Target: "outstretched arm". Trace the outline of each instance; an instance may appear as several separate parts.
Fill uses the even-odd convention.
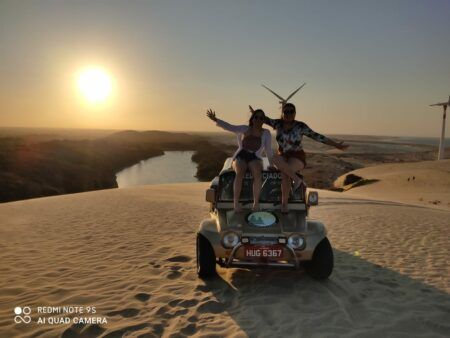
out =
[[[268,125],[275,129],[276,127],[275,128],[276,122],[276,120],[270,118],[266,116],[265,115],[263,122]]]
[[[343,141],[339,142],[335,142],[335,141],[325,136],[314,131],[307,125],[303,123],[303,129],[302,127],[303,134],[317,141],[337,148],[337,149],[344,150],[348,148],[349,146],[345,144],[344,143]]]
[[[242,125],[233,125],[229,123],[217,118],[215,112],[210,109],[208,109],[206,114],[208,118],[217,123],[215,124],[225,130],[236,133],[244,133],[248,130],[248,126]]]
[[[266,116],[265,115],[263,122],[268,125],[272,127],[273,129],[277,129],[282,127],[282,121],[279,119],[272,119]]]

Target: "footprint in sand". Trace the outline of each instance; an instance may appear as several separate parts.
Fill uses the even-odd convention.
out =
[[[126,309],[121,310],[117,311],[113,311],[106,314],[109,316],[114,316],[119,315],[125,318],[128,318],[135,317],[138,313],[139,315],[140,309],[128,308]]]
[[[166,260],[166,261],[173,262],[187,262],[191,261],[192,258],[188,256],[184,255],[179,255],[177,256],[171,257],[167,259]]]
[[[142,302],[145,302],[150,299],[150,295],[146,293],[139,293],[134,296],[137,300],[138,300]]]
[[[171,271],[167,276],[167,278],[172,280],[175,279],[179,278],[182,274],[178,271]]]
[[[172,248],[168,246],[163,246],[165,247],[161,247],[156,250],[157,253],[160,254],[165,254],[171,251],[172,249]]]
[[[196,325],[195,323],[191,323],[187,325],[184,327],[180,329],[181,333],[188,335],[193,335],[196,331]]]
[[[194,315],[190,316],[187,320],[190,322],[195,323],[198,321],[198,317]]]
[[[184,308],[189,308],[194,306],[198,304],[199,301],[196,299],[176,299],[171,301],[167,304],[172,307],[180,306]]]
[[[102,337],[104,338],[114,338],[126,336],[132,332],[141,330],[150,326],[151,325],[147,323],[143,323],[141,324],[133,325],[125,327],[115,331],[113,331]]]
[[[189,300],[183,300],[183,301],[179,303],[179,307],[180,306],[184,308],[188,308],[196,306],[199,302],[197,299],[191,299]]]
[[[160,324],[156,324],[154,325],[153,326],[153,333],[159,336],[162,336],[162,334],[164,331],[164,325]]]
[[[165,305],[163,306],[162,306],[156,311],[156,315],[163,318],[168,319],[170,319],[184,315],[188,312],[188,309],[178,309],[174,308],[172,309]]]
[[[74,338],[79,337],[83,334],[81,333],[82,329],[86,326],[83,324],[73,324],[62,333],[61,337],[64,338]]]
[[[71,326],[62,333],[61,337],[64,338],[68,338],[89,337],[97,337],[101,335],[106,329],[97,324],[94,324],[87,326],[83,324],[74,324]]]

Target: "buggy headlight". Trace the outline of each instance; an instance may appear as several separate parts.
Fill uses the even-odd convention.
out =
[[[293,234],[289,236],[287,242],[288,246],[292,248],[293,249],[302,249],[304,248],[306,243],[303,237],[297,234]]]
[[[231,231],[223,234],[221,241],[222,245],[226,248],[232,248],[238,244],[239,242],[239,238],[238,234],[232,231]]]

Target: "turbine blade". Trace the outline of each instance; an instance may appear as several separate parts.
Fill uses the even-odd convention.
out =
[[[445,102],[441,103],[432,104],[429,106],[439,106],[450,105],[450,102]]]
[[[291,98],[305,85],[307,84],[305,83],[302,84],[302,85],[287,97],[286,102]]]
[[[272,93],[274,95],[281,100],[281,101],[286,102],[286,100],[276,93],[269,88],[267,87],[263,84],[262,85],[262,86]]]

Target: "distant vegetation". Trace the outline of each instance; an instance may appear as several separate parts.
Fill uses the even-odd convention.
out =
[[[236,148],[235,138],[227,134],[208,135],[154,131],[123,131],[119,132],[107,131],[64,130],[55,131],[49,130],[42,134],[35,131],[19,130],[15,135],[13,129],[0,130],[5,137],[0,137],[0,202],[4,202],[30,198],[111,188],[117,187],[115,174],[121,170],[147,158],[161,155],[167,150],[189,150],[194,151],[192,159],[197,165],[196,177],[201,181],[208,181],[218,174],[222,167],[225,159],[233,153]],[[328,189],[333,189],[333,183],[336,178],[355,169],[382,163],[397,162],[409,162],[431,160],[436,157],[436,151],[424,146],[417,151],[401,152],[395,153],[391,151],[383,153],[380,145],[385,143],[372,142],[376,152],[365,151],[369,145],[349,142],[356,152],[346,152],[324,153],[330,149],[326,147],[323,152],[312,152],[307,150],[307,168],[302,172],[309,187]],[[362,181],[358,184],[367,184],[372,182]]]
[[[198,164],[197,176],[199,180],[209,180],[216,175],[228,155],[225,148],[210,144],[205,138],[182,133],[174,133],[155,131],[140,132],[132,131],[124,131],[115,133],[99,139],[89,140],[56,140],[40,142],[33,142],[24,137],[10,137],[0,138],[0,201],[4,202],[37,197],[72,193],[117,187],[115,174],[122,169],[132,165],[141,160],[164,154],[164,150],[194,150],[193,161]]]

